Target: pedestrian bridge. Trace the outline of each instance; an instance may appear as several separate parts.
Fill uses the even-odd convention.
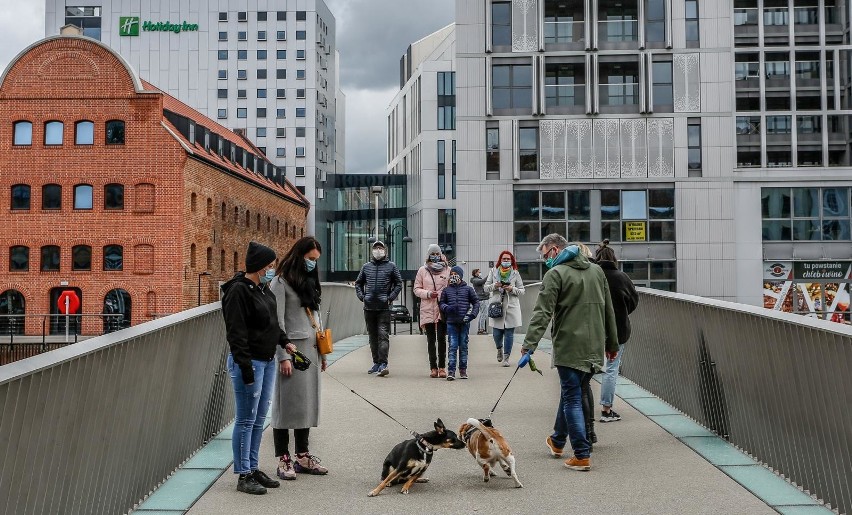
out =
[[[324,303],[332,310],[336,349],[323,384],[321,425],[311,433],[311,449],[331,471],[328,476],[300,477],[261,497],[237,493],[230,469],[230,424],[233,418],[232,388],[223,367],[227,350],[219,304],[211,304],[0,367],[0,514],[190,513],[279,512],[294,510],[346,513],[379,512],[423,512],[598,513],[852,513],[852,417],[849,413],[852,331],[845,326],[743,305],[643,289],[639,309],[631,317],[635,331],[625,353],[616,404],[623,421],[598,425],[591,473],[570,472],[549,456],[543,442],[551,430],[558,399],[558,385],[545,344],[535,356],[544,376],[520,370],[494,415],[494,424],[505,433],[516,455],[522,490],[501,476],[486,484],[468,451],[439,450],[428,472],[430,483],[414,486],[407,497],[387,488],[377,499],[365,496],[378,482],[382,460],[393,445],[407,437],[407,432],[349,391],[353,389],[414,430],[427,431],[438,416],[452,429],[469,417],[486,417],[514,370],[498,367],[490,338],[471,335],[470,380],[450,382],[429,378],[424,337],[415,334],[392,337],[389,378],[376,378],[365,373],[370,363],[360,306],[350,286],[324,284]],[[261,448],[261,465],[271,476],[275,463],[268,432]],[[524,298],[523,314],[529,318],[538,288],[532,285]]]

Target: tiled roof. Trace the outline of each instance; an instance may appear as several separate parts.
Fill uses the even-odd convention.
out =
[[[285,196],[298,203],[308,207],[311,203],[290,182],[285,180],[284,186],[252,170],[247,169],[219,155],[212,149],[204,149],[202,138],[200,143],[198,137],[193,144],[164,115],[162,121],[185,146],[191,149],[192,154],[249,180],[263,187]],[[172,112],[208,129],[223,139],[254,154],[267,163],[272,164],[252,142],[243,136],[234,132],[204,115],[172,96],[156,87],[143,79],[142,84],[146,90],[157,91],[163,95],[163,109]]]

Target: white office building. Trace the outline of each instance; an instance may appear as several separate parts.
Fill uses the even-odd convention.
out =
[[[142,2],[131,0],[98,0],[82,3],[69,0],[46,0],[46,35],[55,35],[66,24],[78,25],[86,35],[102,41],[122,55],[143,78],[229,128],[243,131],[276,165],[275,175],[283,174],[305,194],[313,206],[325,174],[337,170],[338,142],[343,142],[342,124],[336,123],[339,86],[334,17],[322,0],[277,0],[234,2],[153,0]],[[308,233],[314,232],[314,217],[309,215]]]
[[[410,45],[400,61],[400,90],[389,105],[387,114],[388,126],[387,173],[407,176],[407,198],[408,214],[405,226],[412,241],[405,269],[416,269],[424,262],[427,245],[438,242],[450,260],[456,258],[456,222],[457,174],[455,117],[455,30],[452,24]]]
[[[545,271],[534,249],[543,235],[557,231],[572,240],[595,244],[607,237],[614,245],[624,271],[639,285],[747,303],[848,323],[852,272],[852,122],[852,55],[849,0],[458,0],[456,11],[454,64],[441,62],[440,69],[455,70],[456,184],[454,243],[454,255],[472,268],[487,266],[505,247],[515,251],[525,280],[538,281]],[[426,149],[426,126],[434,130],[435,104],[425,101],[436,80],[408,81],[408,75],[389,117],[389,171],[409,174],[412,198],[433,199],[442,181],[434,163],[435,147],[432,134]],[[436,228],[438,215],[410,207],[408,226]],[[421,81],[423,102],[417,98]]]

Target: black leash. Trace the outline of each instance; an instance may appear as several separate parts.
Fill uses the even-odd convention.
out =
[[[491,419],[496,408],[515,376],[520,368],[520,366],[517,366],[515,371],[504,389],[501,394],[491,411],[488,418]]]
[[[398,424],[406,430],[418,440],[422,439],[420,434],[410,429],[385,411],[358,393],[353,389],[332,375],[327,370],[323,373],[329,377],[330,377],[341,385],[376,409],[383,414]]]

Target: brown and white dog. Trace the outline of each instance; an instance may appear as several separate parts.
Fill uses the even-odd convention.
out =
[[[465,443],[469,451],[481,467],[484,473],[484,481],[488,482],[491,476],[496,475],[493,470],[498,463],[505,473],[513,479],[517,488],[523,487],[517,476],[515,468],[515,458],[504,436],[496,429],[492,425],[490,420],[480,420],[473,418],[469,418],[466,423],[461,425],[458,432],[459,436]]]

